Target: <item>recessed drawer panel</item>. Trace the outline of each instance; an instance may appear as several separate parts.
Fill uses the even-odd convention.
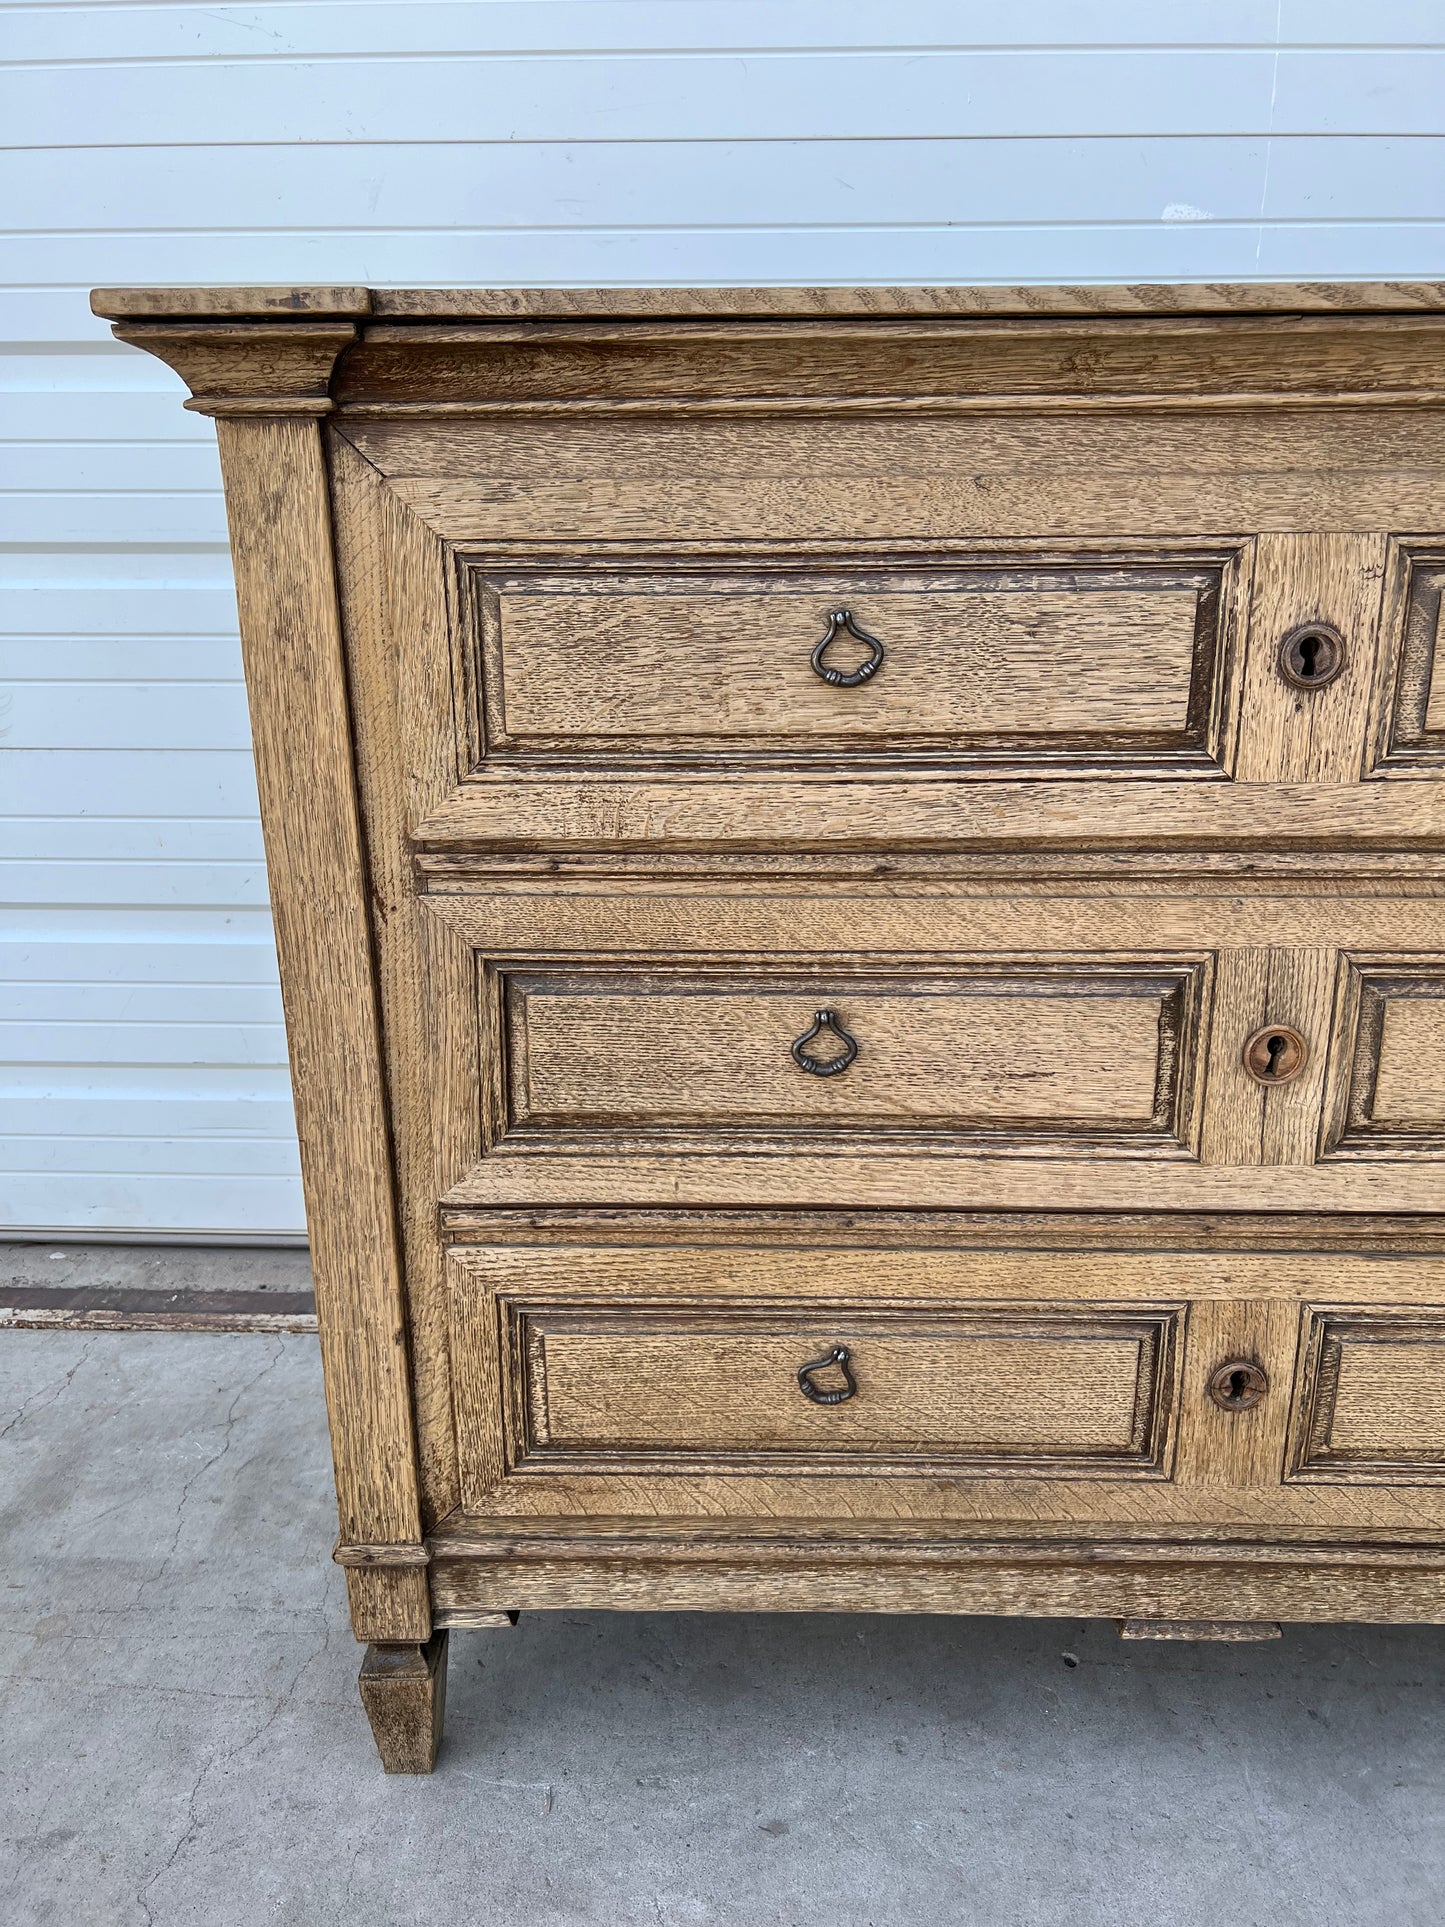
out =
[[[1307,1313],[1291,1453],[1290,1477],[1313,1482],[1445,1483],[1445,1310],[1398,1311],[1312,1308]]]
[[[663,756],[704,752],[796,755],[833,750],[874,757],[938,753],[1020,758],[1068,749],[1092,758],[1137,760],[1141,754],[1206,764],[1217,734],[1226,562],[920,570],[851,563],[806,574],[762,567],[744,573],[680,566],[665,573],[613,564],[556,571],[474,568],[469,578],[479,637],[488,751]]]
[[[1351,962],[1345,981],[1345,1035],[1335,1090],[1327,1149],[1333,1156],[1383,1158],[1445,1157],[1445,962],[1438,957],[1401,963]]]
[[[711,1134],[752,1129],[856,1131],[860,1126],[959,1133],[1032,1129],[1099,1136],[1168,1136],[1181,1128],[1182,1049],[1193,1041],[1204,973],[1203,966],[1125,968],[1084,962],[1045,970],[1022,967],[933,975],[915,968],[863,977],[840,971],[828,989],[835,1002],[820,1007],[818,980],[782,971],[715,973],[570,969],[508,975],[507,1018],[514,1129],[535,1131],[704,1130]]]
[[[793,1303],[760,1308],[744,1299],[674,1305],[578,1298],[560,1302],[502,1302],[503,1342],[509,1372],[510,1456],[514,1469],[656,1468],[702,1462],[756,1469],[803,1460],[860,1474],[888,1466],[1159,1474],[1165,1441],[1179,1311],[1098,1306],[939,1307]]]

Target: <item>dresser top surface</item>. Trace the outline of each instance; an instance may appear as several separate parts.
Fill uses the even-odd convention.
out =
[[[1211,283],[1045,286],[814,287],[371,289],[361,286],[246,286],[95,289],[90,299],[94,313],[112,320],[170,319],[225,320],[284,317],[436,320],[758,318],[973,316],[1223,315],[1272,313],[1403,314],[1445,311],[1445,281],[1358,283]]]

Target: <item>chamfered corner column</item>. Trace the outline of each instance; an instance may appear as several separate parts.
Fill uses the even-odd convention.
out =
[[[376,980],[333,548],[332,515],[323,428],[335,366],[371,305],[366,289],[305,290],[100,292],[91,305],[118,320],[114,333],[175,367],[193,392],[187,407],[216,417],[290,1059],[338,1499],[340,1545],[354,1633],[380,1650],[431,1654],[422,1695],[440,1707],[430,1607]]]
[[[353,1630],[367,1642],[426,1642],[431,1629],[379,1015],[332,545],[329,496],[320,421],[279,416],[217,419],[288,1039],[338,1496],[341,1540],[355,1555],[344,1560]]]
[[[383,1768],[387,1774],[427,1774],[433,1770],[443,1731],[449,1633],[439,1629],[424,1643],[392,1644],[374,1643],[368,1646],[360,1667],[359,1689]]]

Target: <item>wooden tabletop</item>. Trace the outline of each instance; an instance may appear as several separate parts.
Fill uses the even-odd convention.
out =
[[[1380,314],[1445,311],[1445,282],[1359,282],[1332,283],[1204,283],[1127,285],[831,288],[371,289],[359,286],[271,287],[101,288],[91,294],[93,312],[111,320],[190,318],[198,321],[285,317],[444,320],[758,317],[763,318],[939,316],[1199,315],[1314,312]]]

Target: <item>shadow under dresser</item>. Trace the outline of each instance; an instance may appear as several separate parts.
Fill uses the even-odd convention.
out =
[[[1441,286],[396,292],[353,288],[100,291],[118,336],[170,362],[218,422],[296,1099],[349,1596],[367,1710],[388,1771],[428,1771],[440,1738],[448,1632],[547,1608],[842,1610],[1116,1616],[1132,1633],[1251,1637],[1290,1620],[1445,1621],[1445,633],[1445,285]]]

